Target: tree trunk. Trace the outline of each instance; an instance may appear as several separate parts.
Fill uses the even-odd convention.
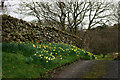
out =
[[[86,34],[87,36],[87,31],[86,31],[83,36],[82,40],[80,44],[80,48],[84,48],[85,46]]]

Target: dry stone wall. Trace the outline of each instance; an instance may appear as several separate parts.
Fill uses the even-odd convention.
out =
[[[72,35],[68,33],[61,31],[53,27],[47,27],[35,24],[36,23],[31,23],[24,21],[20,19],[14,18],[10,16],[4,15],[2,15],[2,41],[5,42],[18,42],[23,41],[21,42],[30,41],[35,41],[43,43],[47,42],[51,42],[62,43],[72,44],[79,47],[79,44],[81,40],[78,36]]]

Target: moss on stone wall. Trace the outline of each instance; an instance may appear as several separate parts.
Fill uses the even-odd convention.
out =
[[[78,36],[73,35],[66,32],[64,32],[53,27],[44,26],[38,25],[34,23],[31,23],[24,21],[21,19],[14,18],[10,16],[4,15],[2,15],[2,41],[5,42],[18,42],[22,41],[20,42],[30,41],[45,42],[53,42],[60,43],[58,42],[62,43],[66,43],[75,45],[79,47],[80,39]]]

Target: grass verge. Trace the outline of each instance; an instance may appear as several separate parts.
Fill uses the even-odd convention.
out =
[[[51,77],[51,73],[55,72],[55,71],[63,69],[65,66],[70,64],[74,62],[79,59],[95,59],[97,58],[99,60],[113,60],[112,56],[109,54],[104,57],[106,58],[102,58],[102,55],[94,55],[91,53],[82,49],[76,47],[72,45],[64,44],[50,43],[46,44],[26,43],[3,43],[2,46],[3,50],[2,51],[2,57],[3,67],[2,65],[3,71],[3,78],[47,78]],[[90,74],[87,74],[83,77],[89,77],[93,76],[94,77],[98,77],[104,73],[104,71],[100,71],[97,75],[96,71],[97,73],[100,67],[101,69],[101,67],[105,69],[105,67],[106,66],[98,64],[101,66],[96,65],[92,68],[93,72],[87,72]]]
[[[91,53],[82,49],[80,49],[72,45],[64,44],[51,43],[47,44],[43,44],[19,43],[3,43],[2,59],[3,65],[2,63],[3,73],[3,78],[46,78],[50,77],[50,72],[54,69],[59,67],[62,68],[64,67],[62,66],[73,62],[80,58],[85,59],[95,59],[94,55]]]

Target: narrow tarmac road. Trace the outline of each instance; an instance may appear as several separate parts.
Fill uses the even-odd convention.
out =
[[[104,61],[104,65],[108,66],[107,67],[106,72],[106,74],[101,77],[103,78],[119,78],[120,77],[119,72],[119,66],[120,68],[119,63],[120,61],[114,60],[112,61]]]
[[[102,60],[104,61],[100,60],[102,61],[92,60],[80,60],[76,62],[75,63],[70,65],[63,69],[64,70],[58,71],[60,72],[52,75],[54,79],[55,78],[85,78],[83,76],[89,73],[93,72],[94,73],[92,70],[92,69],[95,65],[100,66],[98,65],[102,66],[100,65],[103,65],[107,67],[105,71],[106,71],[103,75],[98,78],[118,78],[118,61],[113,60],[115,61],[106,61]],[[100,67],[99,68],[99,70],[97,70],[98,72],[104,68]],[[90,78],[92,78],[91,76]],[[97,75],[97,72],[96,73]]]

